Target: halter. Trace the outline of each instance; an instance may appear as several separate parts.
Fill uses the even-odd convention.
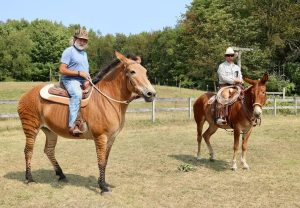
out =
[[[122,101],[121,100],[117,100],[113,98],[112,98],[103,92],[98,88],[95,86],[90,77],[87,78],[87,79],[90,83],[96,90],[97,91],[102,95],[108,99],[115,102],[128,105],[132,100],[139,98],[139,96],[137,97],[138,96],[133,96],[131,99]],[[126,66],[125,64],[125,68],[126,70],[128,66],[134,64],[136,64],[136,62],[132,63],[131,63]],[[133,85],[131,81],[129,82]]]
[[[255,127],[257,125],[259,125],[260,127],[261,123],[261,118],[254,118],[253,113],[254,112],[251,112],[242,102],[242,106],[247,113],[247,114],[251,114],[251,116],[249,117],[247,116],[249,121],[253,124],[251,125]],[[253,107],[258,106],[262,108],[262,104],[259,103],[255,103],[251,106]]]
[[[257,105],[262,108],[262,105],[259,103],[255,103],[251,106],[255,107]]]

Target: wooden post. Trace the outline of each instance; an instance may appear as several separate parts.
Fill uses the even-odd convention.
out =
[[[237,64],[241,69],[241,55],[242,51],[238,51],[238,57]]]
[[[188,100],[189,100],[189,119],[192,119],[192,99],[190,96]]]
[[[284,86],[283,91],[283,99],[285,99],[285,96],[286,90]]]
[[[156,100],[154,99],[152,102],[152,123],[155,123],[155,104]]]
[[[274,95],[274,116],[278,115],[277,114],[277,108],[276,97]]]
[[[297,98],[298,97],[294,96],[295,110],[295,115],[297,115],[297,107],[298,109],[297,104]]]

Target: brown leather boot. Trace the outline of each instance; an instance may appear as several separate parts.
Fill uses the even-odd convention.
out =
[[[80,112],[79,110],[77,117],[75,121],[75,126],[77,126],[78,130],[75,131],[81,131],[79,132],[83,133],[87,131],[87,127],[86,123],[83,119]]]
[[[81,136],[79,135],[83,133],[84,132],[80,131],[79,127],[76,125],[72,126],[74,127],[69,128],[69,132],[72,136],[77,137]]]
[[[227,123],[226,118],[225,120],[226,110],[225,108],[227,108],[221,104],[218,103],[216,106],[216,114],[215,123],[218,125],[226,125]]]

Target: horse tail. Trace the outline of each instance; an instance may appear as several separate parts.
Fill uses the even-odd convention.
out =
[[[201,137],[202,133],[202,131],[203,125],[206,119],[205,118],[204,99],[203,95],[196,100],[193,106],[194,116],[194,118],[197,124],[197,133],[198,137]]]

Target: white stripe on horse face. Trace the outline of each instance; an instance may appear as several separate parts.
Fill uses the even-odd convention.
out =
[[[261,106],[255,105],[254,109],[254,113],[253,111],[255,117],[259,118],[261,116],[262,112],[262,108],[260,107]]]

